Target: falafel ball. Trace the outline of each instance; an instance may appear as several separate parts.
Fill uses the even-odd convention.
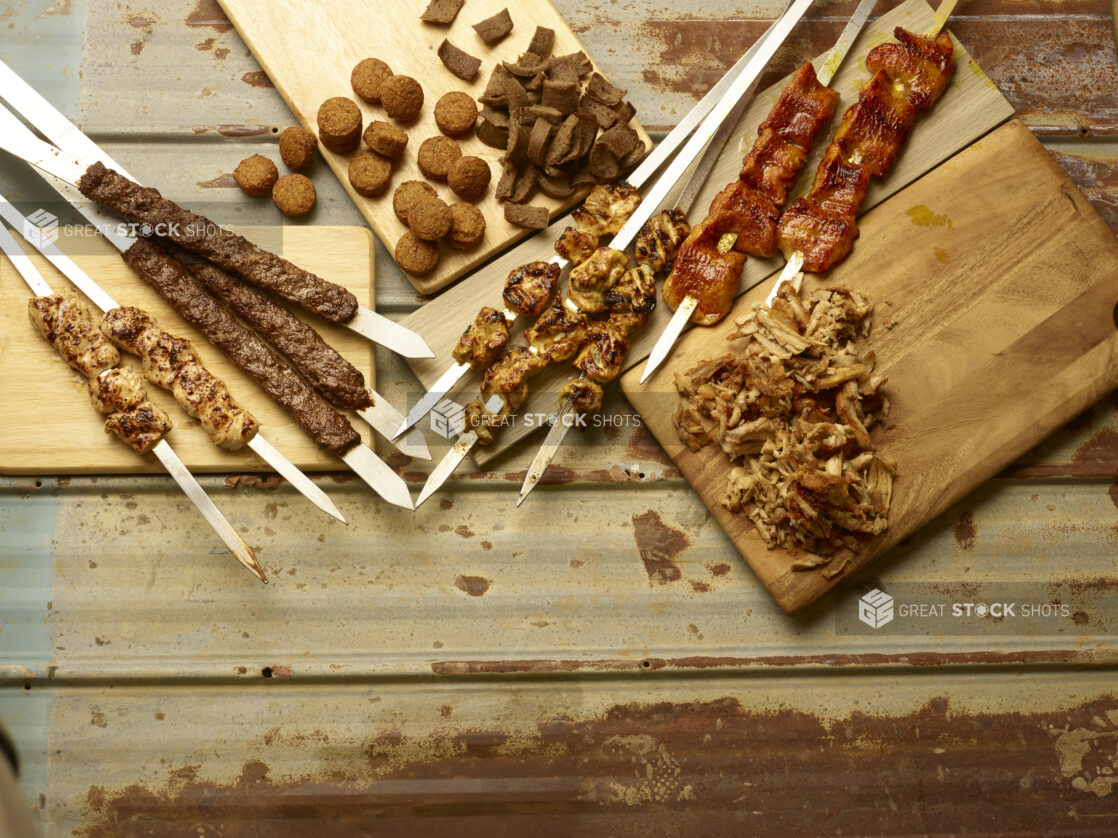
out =
[[[393,75],[392,71],[386,63],[376,58],[369,57],[363,60],[354,67],[351,73],[351,85],[353,90],[361,99],[370,104],[379,104],[381,100],[381,89],[384,82]]]
[[[438,243],[425,241],[421,239],[409,230],[397,242],[394,252],[394,257],[396,261],[403,270],[414,275],[423,275],[431,272],[437,266],[440,256],[440,249]]]
[[[469,203],[460,202],[453,204],[450,208],[452,219],[451,229],[445,238],[446,242],[452,247],[459,250],[467,250],[476,246],[484,237],[486,226],[484,215],[477,207]]]
[[[324,102],[320,107],[317,114],[319,137],[325,147],[337,153],[348,153],[354,150],[360,142],[362,122],[362,114],[355,102],[345,97],[332,97]]]
[[[407,222],[410,229],[416,236],[426,241],[436,241],[444,236],[451,230],[452,216],[449,206],[438,197],[422,197],[408,211]]]
[[[286,215],[293,217],[299,217],[304,215],[312,209],[316,200],[316,191],[314,185],[305,175],[295,173],[285,175],[277,180],[272,190],[272,198],[278,208]]]
[[[409,211],[415,204],[424,197],[438,198],[438,194],[434,187],[424,181],[412,180],[400,184],[396,189],[393,196],[393,210],[399,220],[406,224]]]
[[[348,178],[355,191],[365,197],[373,197],[383,194],[388,187],[391,177],[391,162],[386,158],[372,151],[360,151],[350,159],[348,170]]]
[[[388,158],[397,159],[403,155],[409,139],[408,134],[398,126],[384,121],[371,121],[365,131],[363,137],[365,144],[375,152]]]
[[[274,162],[258,153],[241,161],[234,170],[234,178],[238,186],[246,193],[253,196],[261,196],[269,193],[279,177],[277,168]]]
[[[445,181],[453,164],[462,157],[462,152],[457,142],[447,137],[441,136],[436,136],[426,139],[420,146],[417,156],[417,163],[422,173],[430,179],[438,181]]]
[[[301,126],[285,128],[279,137],[279,148],[282,161],[290,170],[297,171],[305,169],[312,161],[317,142],[313,133]]]
[[[434,118],[439,129],[448,136],[453,137],[463,136],[473,129],[478,117],[478,109],[473,97],[461,91],[452,91],[443,95],[436,104],[434,110]]]
[[[491,180],[491,171],[489,166],[482,158],[467,156],[459,159],[452,165],[447,177],[447,181],[452,190],[460,197],[467,201],[475,201],[483,196]]]
[[[396,75],[384,81],[381,87],[380,101],[386,112],[392,119],[404,123],[411,123],[419,116],[424,100],[424,94],[421,86],[414,78],[404,75]]]

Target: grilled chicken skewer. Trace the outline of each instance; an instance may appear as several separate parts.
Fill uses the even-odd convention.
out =
[[[627,180],[634,190],[643,186],[688,137],[710,111],[724,96],[732,83],[746,68],[764,39],[766,32],[735,64],[656,147]],[[455,354],[455,363],[443,373],[409,412],[406,419],[395,432],[397,436],[415,424],[449,393],[456,383],[470,370],[480,371],[491,363],[495,355],[479,368],[472,359],[462,359]],[[556,255],[548,261],[560,271],[570,265],[576,265],[585,260],[599,244],[598,238],[590,231],[568,227],[555,244]],[[491,350],[494,354],[508,341],[508,327],[524,312],[510,305],[506,296],[504,309],[483,308],[472,326],[467,328],[464,337],[475,327],[482,333],[490,329],[497,333],[490,336],[494,343],[500,343]],[[631,201],[630,195],[619,191],[613,195],[604,191],[606,201]],[[619,231],[621,225],[602,229],[598,236]],[[502,314],[506,321],[502,328],[494,318],[493,311]],[[609,217],[619,217],[617,211],[610,211]]]
[[[875,73],[846,114],[817,171],[810,195],[797,200],[783,213],[770,239],[788,260],[770,296],[770,301],[781,284],[803,270],[824,271],[848,255],[857,234],[855,219],[872,176],[883,177],[912,129],[919,112],[932,106],[949,81],[953,65],[951,38],[944,33],[936,37],[952,10],[955,0],[945,0],[935,14],[935,24],[927,37],[915,36],[898,27],[894,33],[900,43],[879,45],[867,55],[867,66]],[[728,311],[736,293],[739,268],[726,268],[728,257],[715,251],[711,242],[698,258],[706,261],[706,271],[694,270],[680,285],[692,294],[684,299],[650,355],[640,380],[645,382],[667,354],[689,319],[707,326],[719,321]],[[665,299],[672,305],[671,280],[665,284]],[[707,298],[706,311],[700,303],[700,296]]]
[[[268,581],[252,550],[236,532],[180,460],[164,437],[174,425],[166,413],[146,399],[139,377],[133,371],[117,368],[119,353],[98,329],[84,303],[65,293],[55,294],[4,226],[0,223],[0,246],[36,296],[29,301],[29,316],[38,331],[71,366],[87,378],[91,401],[98,411],[107,415],[106,428],[139,454],[154,453],[238,561],[263,582]]]
[[[308,272],[275,255],[262,250],[241,237],[161,197],[157,191],[141,187],[124,175],[125,171],[9,67],[0,60],[0,87],[4,99],[47,137],[67,150],[64,157],[48,154],[37,160],[24,158],[72,185],[82,180],[88,197],[105,203],[129,221],[162,227],[177,243],[256,284],[349,329],[404,356],[417,358],[434,357],[423,337],[359,304],[350,291]],[[8,149],[22,157],[17,149]]]
[[[345,519],[326,493],[304,474],[258,432],[258,424],[252,416],[235,403],[224,384],[203,368],[187,342],[164,333],[161,337],[153,334],[151,341],[132,353],[143,357],[145,373],[151,382],[173,392],[176,400],[187,413],[197,419],[215,444],[228,450],[236,450],[246,445],[289,482],[319,509],[344,523]],[[52,244],[36,241],[31,244],[107,315],[121,307],[79,267]],[[24,230],[25,218],[0,194],[0,216],[14,226]],[[156,352],[169,356],[173,349],[176,355],[174,364],[169,358],[156,360]]]
[[[760,74],[780,44],[810,6],[810,0],[795,0],[754,47],[755,51],[721,97],[712,107],[700,126],[639,206],[634,209],[611,242],[612,248],[601,248],[571,272],[569,297],[561,303],[574,318],[581,317],[583,308],[595,313],[606,310],[604,295],[624,273],[628,258],[624,251],[640,234],[686,170],[720,132],[723,119],[743,107],[742,101],[755,87]],[[482,387],[484,401],[476,400],[466,407],[466,416],[472,426],[455,444],[430,475],[417,501],[417,507],[440,487],[475,444],[493,438],[488,428],[502,423],[527,398],[527,378],[539,372],[542,366],[538,361],[518,366],[515,358],[508,363],[513,373],[506,385],[504,376],[488,370]],[[587,374],[590,367],[608,368],[620,363],[628,347],[628,335],[642,324],[647,313],[635,320],[631,314],[613,324],[586,324],[586,337],[591,348],[576,361]],[[582,347],[582,341],[572,342],[569,353],[561,356],[567,359]],[[578,330],[577,323],[563,323],[562,330]],[[699,160],[699,170],[709,171],[709,161]],[[652,284],[651,291],[654,306],[655,288]],[[556,319],[562,317],[556,308]]]
[[[645,368],[644,378],[662,361],[689,320],[708,326],[719,321],[729,311],[738,289],[739,279],[747,254],[767,259],[776,253],[776,227],[788,193],[806,163],[816,136],[830,123],[839,94],[827,88],[874,7],[872,0],[862,0],[827,56],[818,75],[809,61],[794,74],[765,120],[760,124],[755,142],[743,160],[740,176],[713,199],[708,216],[693,231],[663,288],[664,301],[676,312],[653,349]]]

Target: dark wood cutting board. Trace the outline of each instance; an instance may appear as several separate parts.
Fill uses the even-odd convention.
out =
[[[729,462],[719,448],[689,452],[679,441],[671,417],[678,403],[673,374],[728,351],[735,320],[768,294],[775,276],[740,297],[731,315],[715,327],[692,329],[647,384],[639,385],[640,366],[622,378],[623,390],[767,589],[786,612],[796,612],[907,537],[1118,385],[1118,240],[1033,135],[1016,119],[994,131],[869,212],[860,222],[861,235],[850,257],[821,278],[809,275],[803,289],[843,284],[867,294],[876,306],[870,348],[875,350],[893,409],[884,428],[873,435],[880,452],[895,459],[899,468],[888,530],[865,545],[841,574],[829,579],[822,571],[792,572],[789,552],[768,549],[744,515],[730,513],[721,503]]]

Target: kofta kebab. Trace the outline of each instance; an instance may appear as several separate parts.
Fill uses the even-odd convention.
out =
[[[663,287],[663,298],[676,312],[652,351],[639,381],[645,382],[667,355],[688,320],[709,326],[723,319],[732,305],[746,253],[767,259],[779,249],[788,261],[772,291],[801,271],[824,272],[847,256],[858,234],[856,219],[872,177],[881,178],[889,171],[921,113],[931,108],[946,88],[954,68],[953,46],[949,35],[940,31],[954,5],[954,0],[944,0],[937,12],[932,30],[923,37],[897,27],[894,32],[897,42],[878,45],[867,54],[866,65],[874,74],[860,90],[858,100],[848,109],[819,166],[810,192],[781,213],[777,209],[806,159],[810,144],[785,127],[783,138],[766,135],[767,121],[737,180],[715,198],[707,218],[693,229]],[[832,104],[836,94],[828,91]]]

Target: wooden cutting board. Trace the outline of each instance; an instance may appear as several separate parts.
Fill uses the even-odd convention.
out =
[[[0,390],[7,395],[0,409],[4,431],[0,438],[0,472],[11,474],[152,473],[164,471],[154,455],[139,456],[105,431],[103,418],[91,407],[83,379],[43,340],[28,319],[27,304],[32,294],[7,257],[0,256]],[[134,305],[149,311],[168,332],[192,339],[206,367],[225,381],[234,397],[260,420],[264,436],[303,470],[346,469],[344,462],[322,451],[269,397],[183,320],[124,264],[116,250],[101,236],[87,236],[74,248],[60,238],[59,246],[121,305]],[[365,305],[373,306],[373,238],[367,229],[356,227],[285,227],[239,230],[246,237],[301,266],[344,285]],[[167,440],[191,470],[218,472],[266,471],[270,468],[251,451],[228,452],[214,446],[201,428],[177,406],[169,392],[148,386],[148,397],[167,411],[175,425]],[[363,373],[369,387],[375,386],[372,344],[354,332],[308,315],[306,319],[318,328],[323,337]],[[36,253],[31,257],[53,290],[74,289],[58,271]],[[356,416],[349,417],[368,442],[370,427]],[[139,358],[122,353],[122,364],[140,370]],[[26,252],[33,253],[31,246],[15,235]]]
[[[672,374],[728,352],[735,319],[767,296],[775,277],[746,293],[726,320],[712,328],[691,330],[646,385],[639,385],[639,367],[621,379],[624,392],[774,598],[787,613],[795,612],[914,532],[1113,389],[1118,381],[1118,240],[1041,145],[1019,121],[1011,121],[880,205],[860,221],[861,235],[851,255],[821,279],[809,275],[804,290],[842,284],[866,293],[876,306],[870,345],[885,376],[892,409],[884,429],[873,434],[880,452],[895,459],[899,468],[888,530],[865,545],[842,574],[830,580],[820,571],[790,572],[790,553],[767,549],[745,516],[732,514],[721,505],[729,462],[718,448],[689,452],[678,440],[671,417],[679,402]]]
[[[871,186],[864,206],[869,209],[1008,119],[1014,110],[959,43],[954,43],[957,68],[950,86],[934,109],[921,120],[888,178]],[[543,235],[521,244],[404,319],[403,324],[422,334],[436,354],[434,359],[407,361],[426,389],[453,362],[450,353],[458,337],[482,305],[500,306],[503,283],[510,269],[533,259],[548,259],[552,245],[567,222],[563,220]],[[927,31],[934,15],[924,0],[910,0],[865,27],[833,80],[832,88],[840,93],[833,128],[868,77],[863,61],[870,48],[892,38],[893,29],[898,25],[914,31]],[[743,156],[755,139],[757,126],[765,117],[789,79],[785,79],[757,95],[743,115],[690,212],[692,222],[702,218],[714,195],[737,176]],[[575,371],[568,365],[557,365],[533,380],[533,390],[519,415],[546,416],[556,409],[559,390]],[[630,367],[646,357],[673,313],[661,305],[633,339],[625,364]],[[516,423],[503,429],[492,446],[473,448],[474,460],[482,466],[541,427],[540,421]],[[742,291],[777,270],[779,261],[748,259],[742,277]],[[806,191],[827,143],[820,139],[793,194]],[[451,397],[463,405],[476,396],[481,376],[466,375]],[[520,331],[528,325],[522,317],[516,327]],[[666,205],[673,205],[677,195],[670,195]],[[817,69],[826,56],[821,56],[814,61]]]
[[[425,180],[416,163],[416,153],[422,140],[440,134],[433,117],[433,106],[445,92],[464,90],[476,99],[484,91],[491,70],[498,61],[515,61],[526,50],[537,25],[555,30],[554,56],[583,50],[582,45],[548,0],[469,0],[450,26],[424,24],[420,19],[427,0],[334,0],[324,4],[309,0],[218,0],[228,16],[301,124],[317,134],[316,113],[323,100],[336,96],[350,97],[362,107],[365,126],[372,120],[389,121],[382,108],[358,101],[349,83],[351,69],[361,60],[374,56],[386,62],[395,73],[413,76],[423,87],[425,98],[421,118],[405,129],[410,137],[405,157],[395,163],[391,187],[385,195],[367,199],[354,192],[346,176],[350,155],[339,155],[319,147],[325,159],[390,253],[406,229],[392,211],[392,189],[406,180]],[[422,294],[436,292],[532,231],[507,223],[493,193],[500,170],[499,159],[503,152],[485,145],[472,134],[458,141],[465,154],[481,157],[490,163],[493,179],[485,197],[477,204],[488,221],[484,241],[466,253],[443,246],[439,266],[425,277],[406,276]],[[470,84],[449,73],[435,53],[444,38],[483,62],[477,78]],[[471,26],[507,7],[515,25],[510,35],[493,47],[486,46]],[[530,203],[548,206],[553,214],[574,205],[575,197],[560,202],[538,194]],[[432,183],[444,200],[453,203],[459,200],[445,184]],[[632,125],[648,144],[648,136],[634,119]]]

